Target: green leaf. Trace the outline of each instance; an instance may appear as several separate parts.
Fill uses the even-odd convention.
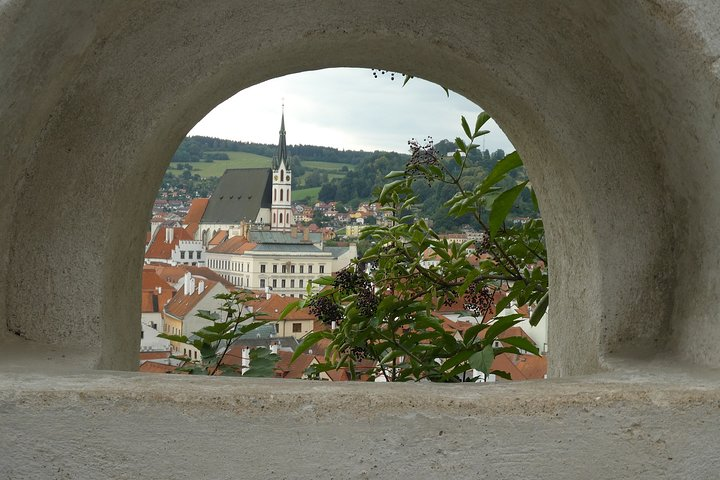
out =
[[[492,345],[488,345],[481,350],[475,353],[469,358],[469,363],[472,368],[479,371],[483,372],[483,374],[487,375],[491,367],[493,361],[495,357]]]
[[[549,292],[546,292],[543,296],[538,302],[530,317],[529,322],[532,326],[537,326],[547,309],[549,301]]]
[[[300,300],[292,302],[285,307],[281,313],[279,320],[283,320],[288,314],[295,310],[299,308]]]
[[[466,118],[462,115],[461,120],[462,127],[464,131],[468,138],[472,138],[473,136],[471,132],[470,128],[466,119]],[[462,147],[460,147],[464,150],[466,149]],[[456,142],[457,144],[457,139]]]
[[[489,233],[492,239],[494,238],[497,232],[504,223],[506,218],[517,198],[528,182],[525,181],[502,193],[493,201],[489,219]]]
[[[242,375],[249,377],[273,377],[275,372],[275,367],[280,358],[277,354],[271,353],[271,351],[264,347],[250,349],[250,356],[249,369]]]
[[[477,137],[483,125],[491,118],[490,115],[485,112],[482,112],[477,116],[475,125],[474,134],[472,137]]]
[[[508,373],[504,371],[498,370],[493,370],[488,373],[490,373],[507,380],[512,380],[511,375]]]
[[[502,342],[511,345],[536,355],[540,355],[538,347],[528,339],[524,337],[516,336],[506,337],[499,340]]]
[[[522,166],[522,160],[517,152],[512,152],[498,162],[482,183],[480,189],[482,193],[487,193],[491,187],[503,179],[509,171]]]
[[[295,361],[300,355],[309,349],[313,346],[320,340],[326,338],[332,338],[333,336],[332,332],[323,330],[320,331],[312,332],[305,336],[302,341],[298,346],[295,351],[291,359],[291,363]]]
[[[502,333],[522,321],[521,316],[522,315],[516,314],[496,318],[495,322],[491,324],[491,325],[485,333],[484,339],[489,345]]]
[[[166,339],[175,342],[183,343],[187,344],[188,340],[188,337],[184,335],[171,335],[163,333],[157,334],[158,338]]]
[[[403,171],[392,171],[385,176],[384,178],[386,179],[390,179],[399,177],[403,177],[407,174],[406,173],[403,169]]]

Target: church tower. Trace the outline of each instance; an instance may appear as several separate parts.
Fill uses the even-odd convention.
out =
[[[294,225],[291,201],[291,168],[287,155],[286,134],[284,122],[284,104],[283,106],[279,140],[277,152],[273,159],[272,170],[272,196],[271,219],[271,230],[276,231],[290,231],[291,225]]]

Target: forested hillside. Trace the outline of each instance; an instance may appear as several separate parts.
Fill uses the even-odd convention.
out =
[[[303,145],[289,145],[288,150],[292,164],[293,174],[294,201],[311,204],[318,200],[326,202],[337,201],[349,207],[356,207],[359,203],[373,201],[373,192],[385,183],[385,176],[391,171],[404,169],[410,155],[393,152],[370,152],[343,150],[327,147]],[[163,183],[164,187],[182,188],[199,196],[208,195],[226,168],[269,166],[276,149],[276,145],[243,142],[207,137],[196,136],[184,139],[173,157]],[[469,219],[448,218],[442,206],[454,192],[452,186],[440,184],[429,186],[418,181],[417,193],[423,201],[418,216],[431,219],[439,232],[457,230],[465,223],[469,223]],[[501,149],[494,152],[473,150],[469,158],[468,166],[463,176],[468,185],[481,180],[505,154]],[[524,191],[510,217],[524,217],[533,215],[529,192]],[[455,150],[454,142],[443,140],[434,145],[436,151],[443,155],[452,154]],[[522,169],[506,182],[518,182],[527,179]],[[450,168],[455,168],[449,157],[445,164]]]

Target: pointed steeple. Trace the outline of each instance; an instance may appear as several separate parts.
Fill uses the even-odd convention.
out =
[[[286,168],[290,169],[289,161],[288,160],[287,155],[286,134],[284,120],[284,103],[282,109],[281,125],[279,133],[279,140],[276,154],[273,160],[273,166],[272,166],[274,170],[278,169],[281,163],[284,161]]]

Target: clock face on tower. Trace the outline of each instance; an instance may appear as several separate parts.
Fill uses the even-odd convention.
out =
[[[286,177],[285,181],[290,181],[290,176],[289,175],[287,176]]]

